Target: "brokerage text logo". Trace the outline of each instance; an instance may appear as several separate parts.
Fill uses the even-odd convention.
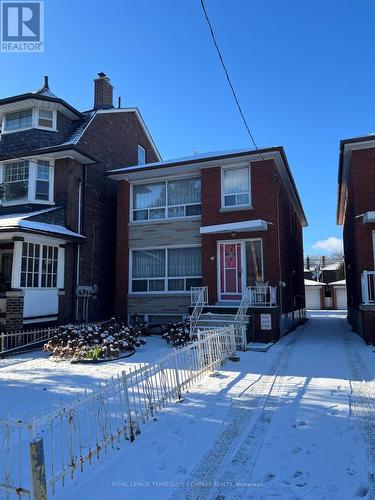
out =
[[[41,1],[29,1],[1,1],[1,52],[44,52],[44,3]]]

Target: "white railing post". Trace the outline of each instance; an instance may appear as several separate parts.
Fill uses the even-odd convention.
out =
[[[362,298],[362,302],[365,304],[369,304],[369,295],[368,276],[368,272],[364,270],[361,276],[361,280]]]
[[[4,332],[1,332],[1,351],[2,353],[5,349],[4,350],[5,344],[5,336]]]
[[[132,416],[129,399],[128,385],[128,381],[127,376],[125,371],[123,371],[122,374],[122,382],[124,393],[124,397],[127,415],[129,427],[129,437],[131,443],[135,440],[134,426],[133,425]]]
[[[175,374],[176,382],[177,388],[176,386],[177,392],[177,397],[178,401],[181,401],[182,400],[182,396],[181,389],[179,373],[178,358],[178,352],[179,351],[175,350],[175,362],[174,360],[175,366]]]

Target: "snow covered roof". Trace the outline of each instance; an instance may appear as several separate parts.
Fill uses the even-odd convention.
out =
[[[330,264],[322,268],[323,271],[334,271],[338,269],[339,269],[342,264],[342,261],[337,261],[337,262]]]
[[[20,214],[9,214],[0,216],[0,231],[21,230],[31,231],[56,234],[70,238],[77,238],[81,239],[85,237],[70,230],[63,226],[36,221],[28,219],[57,209],[54,207],[52,208],[39,211]]]
[[[329,285],[336,285],[341,286],[339,285],[343,286],[346,286],[346,280],[344,279],[342,280],[341,280],[329,283]]]
[[[327,284],[325,283],[316,281],[307,279],[304,279],[304,286],[324,286]]]

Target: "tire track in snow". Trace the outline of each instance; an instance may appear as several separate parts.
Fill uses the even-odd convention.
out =
[[[265,399],[263,407],[259,416],[246,434],[246,438],[242,442],[234,455],[229,462],[225,466],[225,471],[218,480],[219,488],[210,492],[209,498],[231,498],[241,499],[246,498],[249,493],[249,487],[240,485],[252,483],[252,473],[263,445],[267,430],[274,415],[280,404],[280,399],[285,392],[285,387],[288,377],[279,375],[280,371],[286,373],[286,369],[289,363],[291,352],[291,348],[285,354],[278,367],[271,387]],[[235,484],[235,491],[226,487],[223,489],[219,484],[230,484]],[[294,348],[297,340],[300,337],[295,337],[292,342]],[[249,496],[253,499],[253,493]]]
[[[170,498],[175,500],[183,498],[187,500],[193,500],[205,499],[212,491],[214,482],[223,467],[230,462],[232,456],[234,455],[236,460],[244,460],[243,455],[245,448],[236,452],[245,435],[250,442],[254,438],[251,448],[258,449],[264,438],[264,428],[268,426],[274,410],[277,405],[276,399],[280,396],[285,382],[285,377],[279,380],[278,374],[288,364],[291,353],[299,336],[294,336],[271,362],[268,371],[274,375],[262,375],[258,381],[251,383],[247,389],[243,390],[237,398],[233,399],[224,424],[224,428],[218,435],[213,444],[190,474],[187,481],[189,485],[179,489],[172,494]],[[261,408],[261,414],[251,428],[251,433],[247,432],[253,416]],[[233,482],[233,474],[228,481]]]

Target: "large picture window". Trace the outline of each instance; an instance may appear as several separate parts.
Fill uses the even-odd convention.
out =
[[[28,242],[22,242],[22,249],[21,272],[20,286],[29,288],[31,287],[35,288],[39,287],[46,288],[57,288],[58,248],[55,246],[35,244]]]
[[[201,247],[189,247],[187,248],[173,248],[142,250],[136,250],[132,251],[132,269],[131,286],[132,292],[144,292],[189,291],[191,287],[201,286]]]
[[[188,179],[181,179],[133,186],[133,220],[138,221],[195,216],[201,214],[201,183],[200,178],[190,178]]]
[[[222,203],[223,207],[231,207],[250,206],[250,170],[248,166],[244,167],[234,168],[228,168],[223,170],[222,179]]]

